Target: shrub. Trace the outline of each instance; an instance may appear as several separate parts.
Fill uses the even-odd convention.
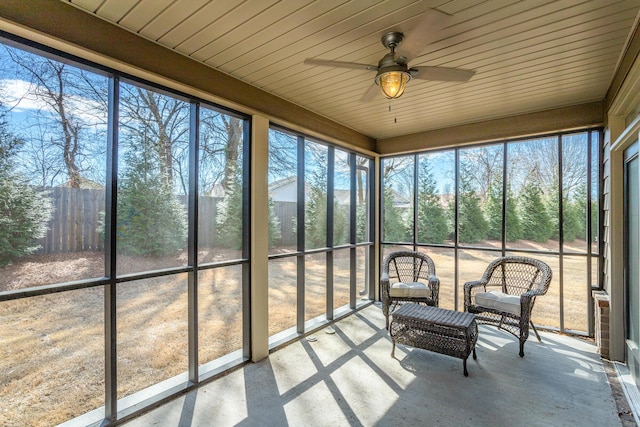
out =
[[[418,192],[418,216],[417,220],[418,224],[418,242],[439,244],[444,242],[448,238],[449,232],[448,222],[445,211],[436,192],[436,182],[427,159],[423,158],[419,165]]]
[[[174,253],[185,247],[187,232],[186,210],[184,204],[179,201],[173,193],[171,186],[148,158],[143,154],[141,159],[129,159],[128,167],[125,171],[118,193],[117,206],[117,243],[119,253],[130,255],[147,255],[160,256]]]
[[[47,230],[47,225],[52,213],[52,207],[49,199],[31,187],[19,181],[16,176],[0,173],[0,266],[8,264],[17,258],[33,253],[39,248],[36,240],[43,237]]]
[[[7,131],[5,122],[0,117],[0,266],[5,265],[22,256],[30,254],[39,248],[36,240],[44,236],[47,230],[47,225],[51,217],[52,207],[50,200],[25,182],[13,168],[13,159],[22,142]]]
[[[523,238],[529,240],[542,243],[546,242],[553,235],[553,225],[543,202],[542,192],[538,184],[530,179],[521,191],[519,203],[521,213],[520,217],[522,221]]]

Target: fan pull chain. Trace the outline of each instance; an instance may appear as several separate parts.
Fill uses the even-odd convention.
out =
[[[393,100],[394,99],[389,99],[389,104],[388,109],[391,114],[392,111],[391,104]],[[397,123],[397,118],[394,113],[394,123]]]

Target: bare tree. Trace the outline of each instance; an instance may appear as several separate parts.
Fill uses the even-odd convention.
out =
[[[212,191],[217,184],[226,192],[230,191],[241,167],[241,163],[244,135],[244,120],[213,110],[202,109],[200,119],[200,181],[201,191]]]
[[[495,145],[461,150],[461,162],[464,166],[465,173],[469,175],[470,180],[482,201],[488,200],[486,199],[493,181],[495,180],[497,176],[502,176],[503,162],[503,152],[502,145]]]
[[[140,141],[144,141],[158,155],[160,172],[167,184],[174,186],[174,176],[177,150],[180,142],[188,147],[189,115],[189,105],[184,101],[143,88],[126,84],[123,84],[121,94],[121,115],[120,126]],[[187,168],[179,167],[181,174],[179,178],[184,191],[188,182]],[[184,155],[181,160],[186,161]]]
[[[76,188],[80,186],[83,172],[88,167],[82,163],[86,154],[83,133],[90,128],[106,122],[106,85],[98,83],[105,79],[65,63],[5,46],[5,51],[16,67],[16,76],[28,82],[30,86],[23,98],[34,98],[41,105],[39,114],[40,118],[52,119],[58,125],[59,133],[52,132],[51,126],[45,125],[49,138],[48,143],[61,149],[62,164],[67,176],[67,185]]]

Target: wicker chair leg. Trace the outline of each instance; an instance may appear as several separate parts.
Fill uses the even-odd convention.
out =
[[[520,341],[520,348],[519,355],[520,357],[524,357],[524,352],[523,348],[524,348],[525,341],[521,340]]]
[[[467,358],[463,359],[463,372],[465,377],[468,377],[467,362]]]
[[[498,325],[498,329],[502,329],[502,326],[504,322],[505,317],[506,316],[502,315],[500,321]]]
[[[530,323],[533,330],[539,342],[541,342],[541,338],[538,333],[535,327],[535,326],[532,321]]]

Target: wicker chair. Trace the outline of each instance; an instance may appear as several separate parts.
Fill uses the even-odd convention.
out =
[[[439,286],[439,280],[436,276],[435,266],[433,260],[425,254],[412,251],[398,251],[390,254],[385,258],[380,282],[381,289],[382,311],[386,318],[386,328],[389,328],[389,314],[402,302],[411,302],[434,306],[438,306]]]
[[[480,323],[491,324],[511,333],[519,339],[520,349],[519,353],[520,357],[524,356],[524,344],[529,336],[529,324],[540,342],[541,339],[531,320],[531,313],[537,296],[544,295],[548,290],[552,276],[552,271],[546,263],[532,258],[513,256],[499,258],[490,263],[482,277],[479,281],[467,282],[464,287],[464,299],[465,311],[476,314],[476,320]]]

